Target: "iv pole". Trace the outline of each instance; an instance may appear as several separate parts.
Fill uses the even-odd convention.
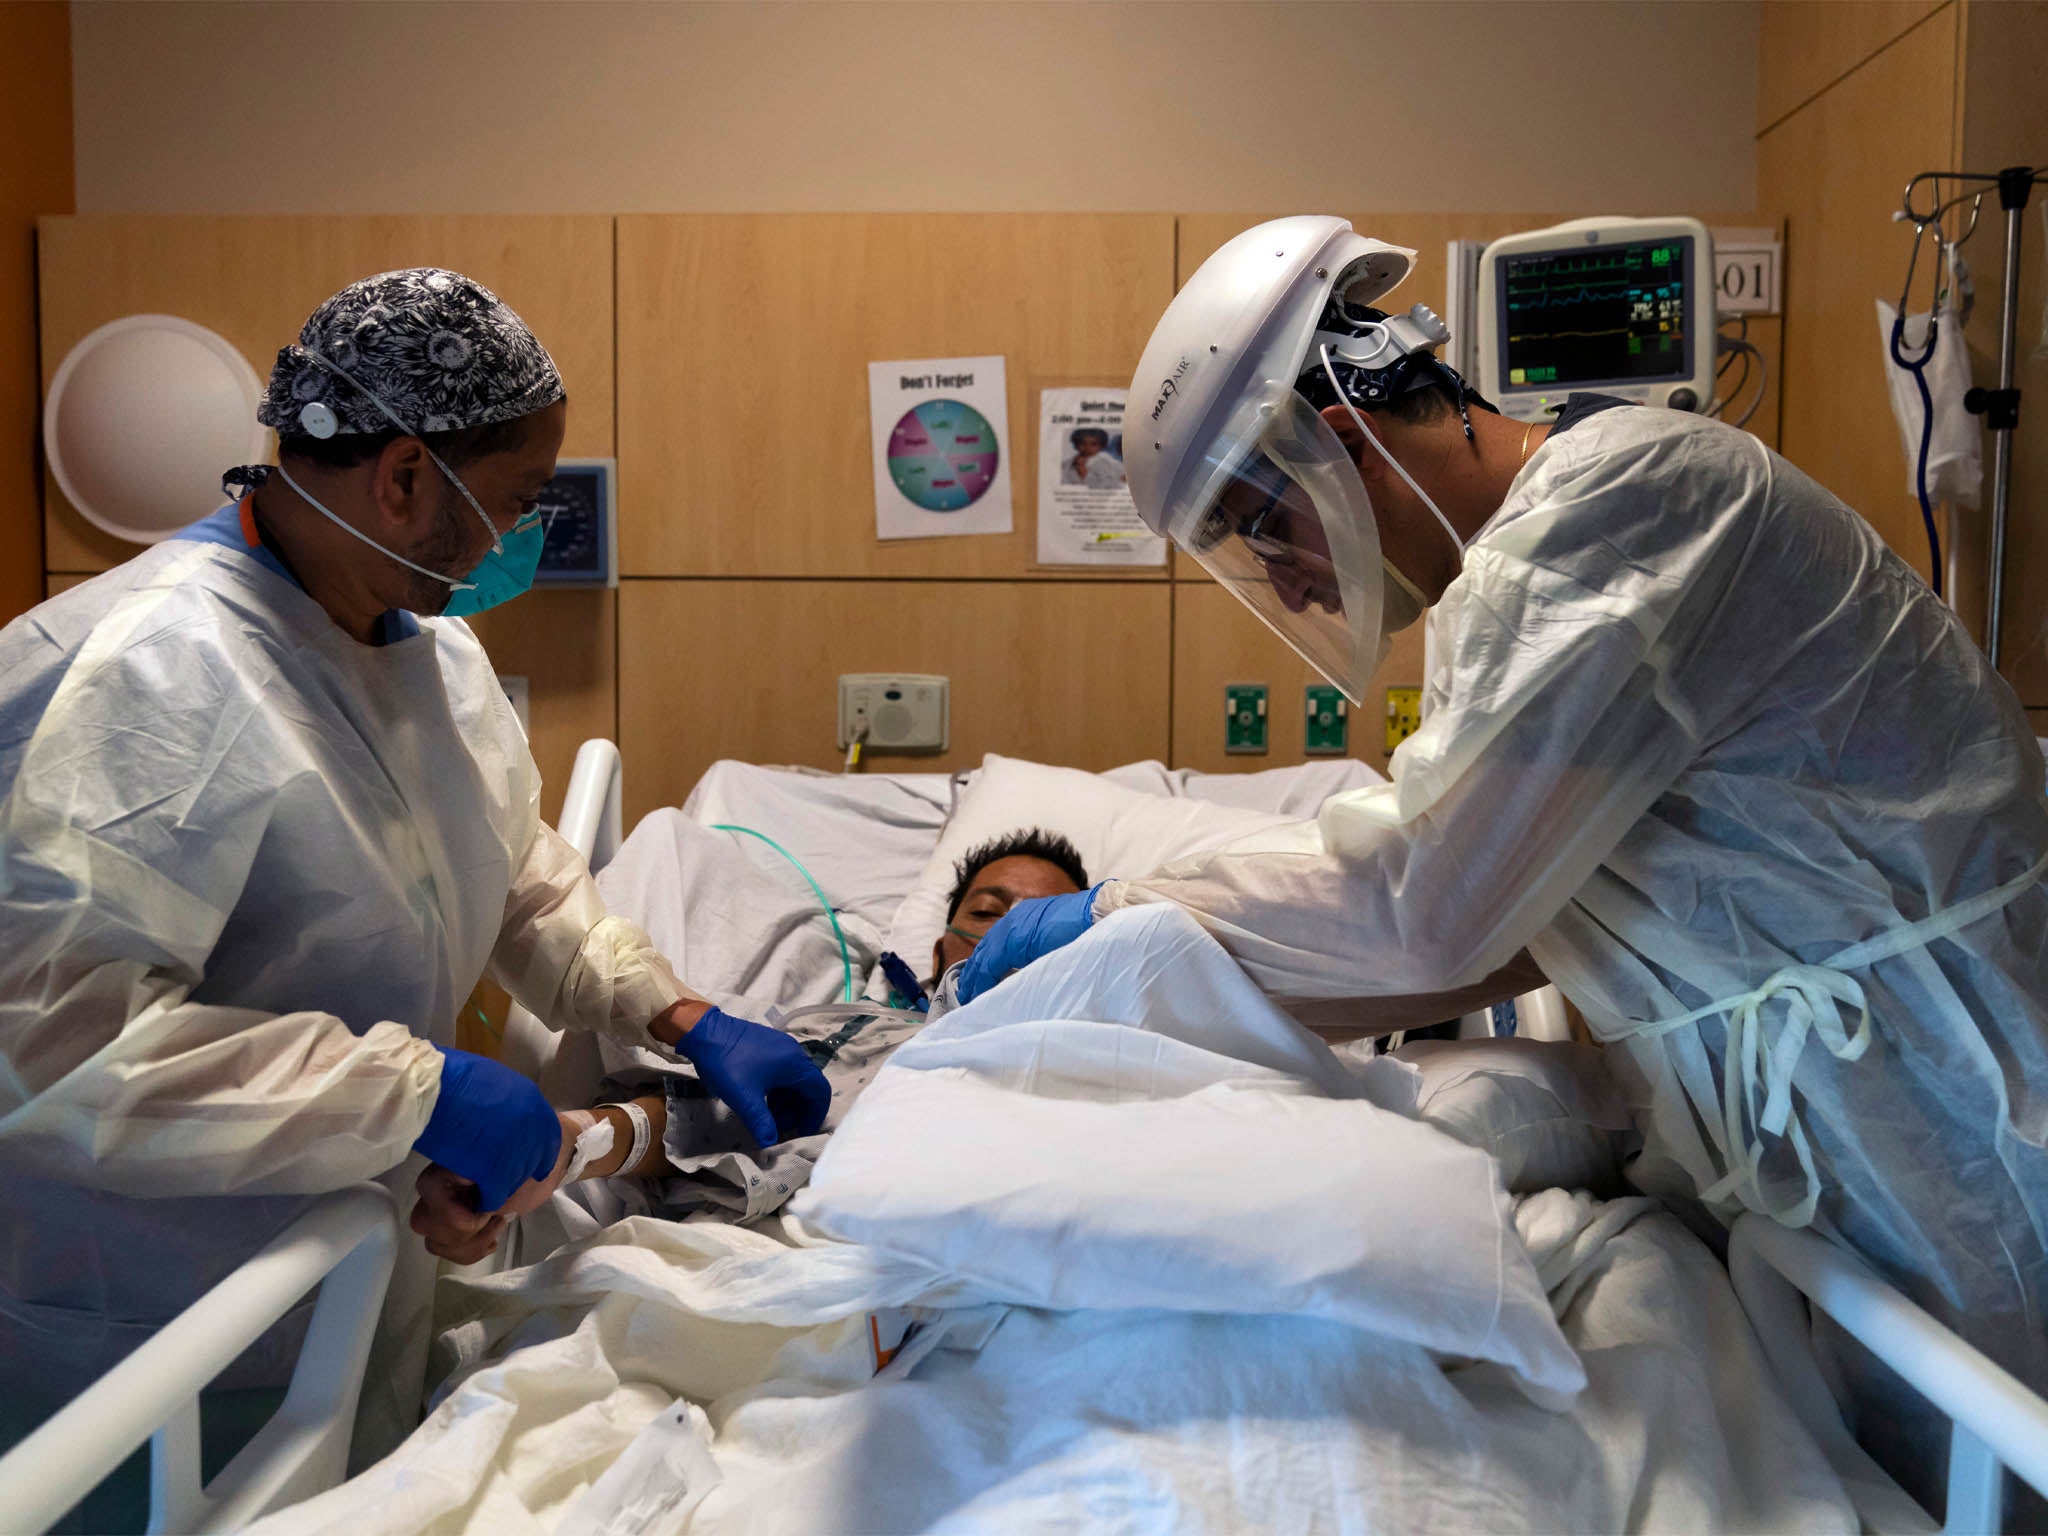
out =
[[[1995,173],[1923,172],[1910,179],[1902,199],[1906,218],[1921,225],[1935,224],[1954,207],[1994,185],[2007,221],[2000,344],[1999,386],[1993,391],[1974,386],[1965,396],[1965,409],[1983,415],[1994,436],[1993,492],[1986,653],[1994,669],[1998,666],[2002,609],[2003,572],[2012,460],[2012,435],[2017,425],[2021,392],[2013,384],[2018,324],[2020,262],[2023,215],[2035,185],[2048,183],[2048,167],[2013,166]],[[1913,207],[1912,197],[1921,183],[1932,181],[1937,200],[1944,180],[1966,188],[1924,215]]]

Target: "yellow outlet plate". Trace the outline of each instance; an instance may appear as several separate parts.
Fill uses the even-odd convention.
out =
[[[1386,691],[1386,705],[1385,750],[1390,754],[1420,726],[1422,688],[1416,687],[1389,687]]]

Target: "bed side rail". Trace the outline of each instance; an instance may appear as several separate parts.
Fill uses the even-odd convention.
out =
[[[602,869],[616,853],[622,840],[622,758],[617,745],[605,738],[591,738],[583,743],[576,757],[557,830],[585,858],[593,872]],[[516,1001],[509,1009],[499,1059],[540,1084],[545,1092],[562,1086],[553,1070],[561,1039]]]
[[[377,1184],[360,1184],[323,1195],[277,1236],[0,1460],[0,1506],[8,1530],[43,1532],[144,1442],[151,1441],[151,1533],[237,1530],[269,1510],[310,1497],[342,1481],[370,1346],[395,1258],[399,1218],[393,1197]],[[268,1424],[204,1488],[199,1483],[199,1392],[317,1284],[320,1292],[286,1397]]]
[[[2009,1469],[2036,1489],[2048,1494],[2048,1403],[1882,1280],[1860,1258],[1813,1232],[1789,1228],[1755,1213],[1745,1213],[1732,1227],[1729,1252],[1730,1276],[1792,1405],[1838,1468],[1864,1468],[1883,1478],[1850,1437],[1815,1362],[1800,1294],[1878,1357],[1953,1422],[1945,1521],[1921,1527],[1977,1536],[2002,1529],[2003,1471]],[[1846,1476],[1854,1494],[1861,1478]],[[1886,1518],[1886,1528],[1905,1523]]]

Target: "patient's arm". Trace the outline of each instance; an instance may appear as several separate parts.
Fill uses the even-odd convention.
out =
[[[650,1144],[639,1160],[630,1167],[625,1166],[633,1141],[633,1124],[627,1112],[613,1104],[593,1106],[591,1113],[613,1125],[613,1148],[604,1156],[594,1160],[582,1171],[581,1178],[621,1176],[635,1178],[657,1177],[671,1171],[664,1152],[667,1117],[666,1097],[659,1092],[632,1100],[647,1114],[651,1127]]]
[[[1525,949],[1497,971],[1465,987],[1435,993],[1351,998],[1275,999],[1293,1017],[1328,1040],[1336,1042],[1436,1025],[1547,985],[1547,979]]]

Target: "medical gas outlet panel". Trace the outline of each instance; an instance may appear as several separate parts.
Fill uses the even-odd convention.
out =
[[[1717,295],[1712,238],[1702,222],[1688,218],[1593,218],[1503,238],[1487,245],[1481,262],[1477,305],[1478,389],[1509,417],[1547,422],[1573,392],[1592,392],[1684,411],[1706,411],[1715,399]]]
[[[867,752],[912,753],[941,753],[950,746],[949,679],[943,675],[893,674],[842,674],[838,681],[837,741],[842,750],[859,741]]]

